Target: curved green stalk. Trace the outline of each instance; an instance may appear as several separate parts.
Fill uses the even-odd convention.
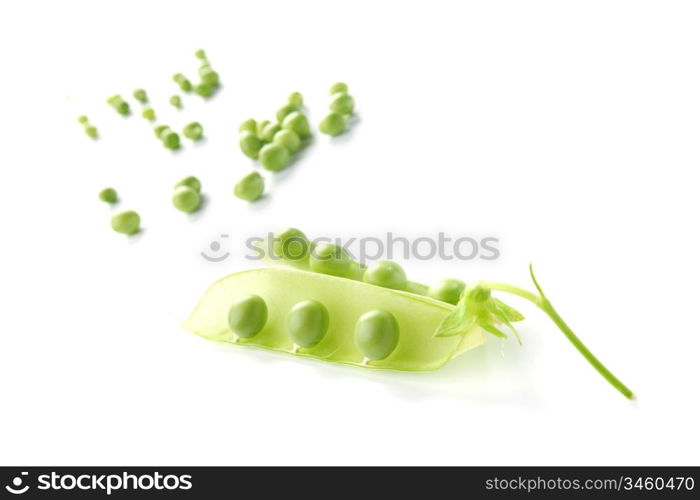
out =
[[[507,284],[495,282],[483,282],[480,284],[493,290],[506,292],[518,296],[531,302],[547,314],[567,338],[583,356],[610,384],[628,399],[634,399],[634,394],[629,388],[607,369],[574,333],[571,329],[561,317],[547,298],[541,288],[534,274],[532,264],[530,264],[530,272],[533,282],[539,293],[538,295],[519,287]]]

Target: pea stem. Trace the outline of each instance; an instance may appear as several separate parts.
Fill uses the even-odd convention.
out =
[[[501,291],[515,295],[529,301],[545,312],[567,338],[588,362],[616,389],[627,398],[631,400],[635,398],[633,392],[611,372],[605,366],[585,345],[572,330],[558,313],[551,303],[546,297],[535,277],[532,265],[530,265],[530,271],[532,279],[540,295],[538,295],[519,287],[503,283],[495,282],[481,282],[482,285],[496,291]]]

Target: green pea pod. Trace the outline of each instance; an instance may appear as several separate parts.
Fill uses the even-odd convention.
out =
[[[463,330],[459,336],[439,337],[434,335],[444,320],[456,307],[427,297],[333,276],[289,269],[265,268],[228,275],[210,287],[184,326],[187,330],[210,340],[260,347],[328,361],[368,367],[408,371],[427,371],[439,368],[456,356],[481,344],[486,340],[482,329],[473,325]],[[393,316],[398,326],[398,341],[387,356],[382,359],[369,360],[356,344],[356,329],[361,316],[376,310],[380,310]],[[328,312],[328,328],[322,338],[310,348],[296,347],[288,325],[288,315],[297,305],[311,300],[323,305]],[[233,305],[243,299],[254,295],[262,298],[268,308],[264,326],[256,335],[246,338],[235,335],[229,321],[229,314]]]

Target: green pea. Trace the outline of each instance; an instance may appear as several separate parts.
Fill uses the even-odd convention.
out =
[[[251,338],[258,334],[266,326],[268,315],[268,310],[265,302],[259,295],[249,295],[239,299],[230,307],[228,315],[228,323],[230,328],[238,337],[245,338]]]
[[[87,135],[91,138],[93,139],[97,139],[99,135],[98,131],[96,127],[91,125],[86,125],[84,130],[86,134]]]
[[[284,129],[277,132],[273,137],[272,144],[279,145],[286,148],[290,154],[293,154],[299,150],[301,146],[301,141],[296,133],[291,130]]]
[[[430,286],[427,293],[428,296],[437,300],[456,305],[459,301],[462,293],[466,286],[463,281],[455,279],[444,279]]]
[[[183,131],[183,135],[188,138],[195,141],[200,140],[203,136],[203,128],[200,123],[196,122],[192,122],[184,127]]]
[[[264,168],[271,171],[280,171],[285,167],[289,159],[289,153],[287,149],[282,146],[270,144],[267,144],[260,149],[259,156],[259,160]]]
[[[282,123],[285,117],[291,113],[299,110],[301,106],[291,103],[289,103],[279,109],[276,113],[276,118],[279,123]]]
[[[157,138],[162,139],[165,133],[165,132],[170,131],[170,130],[169,126],[165,125],[161,125],[154,127],[154,134],[155,134]]]
[[[355,102],[353,97],[348,94],[342,93],[337,93],[332,95],[332,100],[330,106],[329,106],[332,111],[342,115],[348,115],[352,113],[354,109]]]
[[[169,102],[171,105],[178,109],[182,109],[182,102],[180,96],[176,95],[174,95],[170,97]]]
[[[331,243],[327,243],[317,246],[311,253],[309,262],[311,270],[315,272],[342,277],[346,275],[351,265],[351,259],[342,247],[336,245]]]
[[[255,119],[250,118],[241,123],[238,130],[240,132],[248,131],[257,135],[257,123]]]
[[[199,49],[195,51],[195,54],[194,54],[197,59],[204,60],[206,59],[206,54],[204,50],[203,49]]]
[[[330,87],[329,94],[334,95],[332,94],[341,93],[347,93],[348,91],[348,85],[342,82],[336,82]]]
[[[146,91],[143,89],[137,89],[133,91],[133,95],[135,99],[143,104],[144,104],[148,101],[148,97]]]
[[[149,108],[144,108],[142,111],[142,117],[146,119],[146,120],[153,121],[156,119],[155,110],[154,112],[153,108],[147,107]]]
[[[264,130],[271,122],[268,120],[261,120],[263,121],[257,123],[256,134],[260,139],[262,135]]]
[[[168,130],[164,131],[162,135],[162,140],[161,138],[163,144],[167,149],[176,150],[180,148],[180,139],[178,134],[168,129]]]
[[[383,310],[373,310],[362,315],[356,323],[355,332],[355,345],[364,356],[370,360],[379,360],[384,359],[390,355],[398,345],[399,337],[399,326],[397,321],[391,313]]]
[[[407,282],[407,278],[404,270],[400,265],[392,261],[380,261],[368,268],[364,273],[363,280],[368,283],[387,288],[396,289],[400,290],[405,288]]]
[[[309,348],[319,343],[323,338],[327,332],[329,324],[329,314],[327,308],[320,303],[314,300],[307,300],[295,304],[289,312],[287,319],[287,324],[290,335],[295,344],[303,348]]]
[[[84,125],[88,123],[88,118],[86,115],[82,115],[78,117],[78,121],[79,123]]]
[[[334,112],[332,112],[323,119],[319,125],[319,130],[323,133],[332,136],[336,136],[342,133],[346,130],[347,122],[346,118],[342,115]]]
[[[213,88],[219,86],[219,76],[217,72],[207,65],[202,65],[199,70],[199,74],[203,84],[207,85]]]
[[[111,204],[115,203],[118,199],[118,195],[116,190],[112,188],[106,188],[99,192],[99,199],[104,202]]]
[[[264,191],[264,178],[257,172],[251,172],[238,181],[234,187],[234,195],[239,198],[248,201],[254,201],[260,198]]]
[[[301,230],[294,228],[289,228],[284,231],[274,235],[272,251],[276,257],[296,261],[305,260],[309,255],[311,248],[311,244],[307,237]]]
[[[183,92],[187,92],[188,93],[192,91],[192,84],[182,73],[178,73],[173,76],[173,81],[175,81]]]
[[[303,97],[301,93],[297,92],[294,92],[289,95],[288,99],[288,103],[297,107],[297,109],[301,108],[303,105]]]
[[[276,123],[270,123],[266,126],[265,126],[260,135],[260,139],[264,142],[271,142],[277,132],[281,130],[281,126]]]
[[[285,117],[282,123],[282,128],[294,131],[302,140],[310,136],[310,128],[307,117],[299,111],[294,111]]]
[[[199,192],[188,186],[183,185],[176,188],[172,198],[172,202],[175,208],[183,212],[190,213],[194,212],[199,209],[201,202],[201,196]]]
[[[194,91],[200,96],[206,98],[210,97],[213,93],[214,91],[214,87],[203,82],[194,87]]]
[[[188,176],[177,183],[174,187],[177,188],[181,186],[186,186],[198,192],[202,191],[201,190],[201,182],[197,177],[193,176]]]
[[[114,215],[111,220],[111,226],[113,230],[119,233],[130,235],[137,233],[140,228],[140,216],[136,211],[129,210]]]
[[[115,95],[107,99],[107,103],[115,109],[120,115],[125,116],[130,115],[130,108],[128,103],[122,99],[121,95]]]
[[[247,156],[253,159],[258,158],[260,151],[262,147],[262,142],[255,133],[246,130],[241,133],[239,139],[239,145],[242,152]]]

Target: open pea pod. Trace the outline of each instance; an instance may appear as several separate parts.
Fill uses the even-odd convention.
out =
[[[478,325],[465,323],[465,328],[459,331],[459,324],[452,326],[457,329],[448,336],[436,336],[446,318],[455,311],[455,306],[426,297],[339,277],[291,269],[266,268],[232,274],[218,281],[209,288],[184,326],[187,330],[211,340],[261,347],[329,361],[369,367],[409,371],[424,371],[437,369],[456,356],[483,343],[486,336]],[[295,311],[310,301],[317,309],[327,311],[327,320],[312,346],[302,347],[293,338]]]

